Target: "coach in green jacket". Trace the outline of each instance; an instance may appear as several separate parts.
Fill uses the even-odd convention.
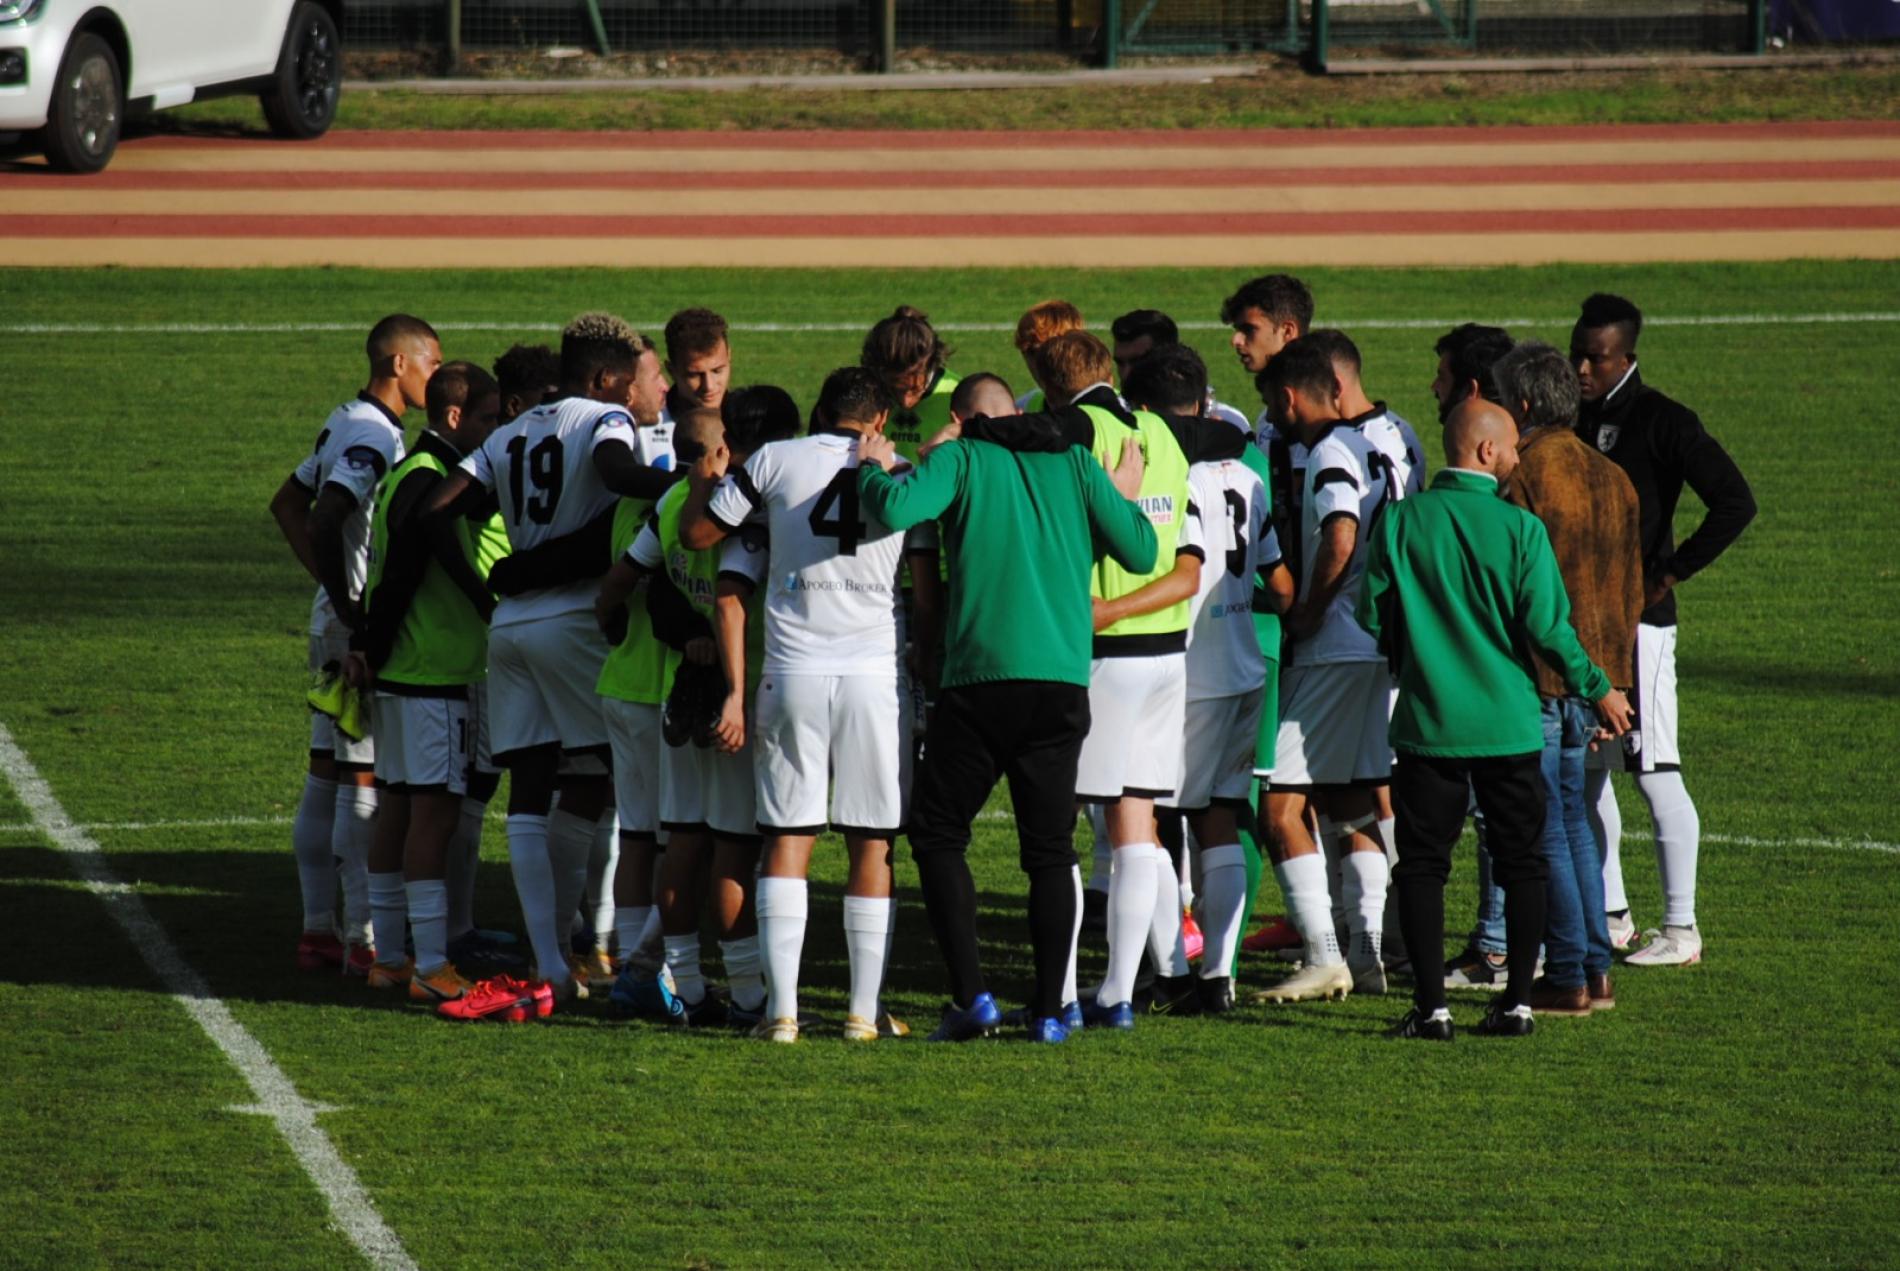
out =
[[[1037,986],[1028,1019],[1032,1038],[1055,1043],[1066,1038],[1064,984],[1075,939],[1080,883],[1072,841],[1078,757],[1090,724],[1088,689],[1092,639],[1090,571],[1101,553],[1134,572],[1153,568],[1158,542],[1148,519],[1128,497],[1141,486],[1140,448],[1126,445],[1114,477],[1082,446],[1055,453],[1017,453],[977,440],[954,440],[937,447],[901,482],[888,475],[897,458],[887,437],[860,442],[859,496],[864,512],[897,531],[936,518],[950,565],[943,675],[912,802],[909,833],[928,917],[949,969],[954,1003],[933,1039],[962,1040],[992,1031],[1001,1019],[979,967],[974,886],[965,855],[971,827],[999,776],[1007,777],[1017,818],[1021,863],[1030,880],[1029,907]],[[993,375],[963,379],[950,400],[954,420],[1015,411],[1007,385]]]
[[[1591,700],[1612,736],[1629,728],[1629,703],[1585,653],[1570,623],[1568,597],[1544,527],[1535,517],[1497,496],[1516,465],[1517,428],[1510,415],[1494,404],[1472,398],[1455,409],[1445,423],[1446,462],[1425,492],[1385,508],[1372,530],[1356,618],[1377,640],[1399,680],[1399,694],[1389,736],[1397,757],[1392,786],[1399,860],[1395,870],[1402,931],[1417,968],[1440,964],[1427,951],[1443,948],[1443,892],[1453,846],[1462,831],[1469,788],[1485,816],[1488,846],[1506,897],[1508,987],[1478,1028],[1481,1033],[1522,1036],[1533,1029],[1528,999],[1545,922],[1547,865],[1540,845],[1547,800],[1540,766],[1543,735],[1533,656],[1540,655],[1561,674],[1569,693]],[[1401,1036],[1448,1040],[1453,1034],[1441,976],[1418,975],[1413,1009],[1395,1030]]]

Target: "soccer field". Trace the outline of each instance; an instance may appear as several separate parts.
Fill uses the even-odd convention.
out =
[[[407,309],[438,325],[446,355],[488,362],[515,340],[550,340],[576,311],[608,307],[650,331],[687,303],[715,307],[734,323],[735,383],[779,382],[806,404],[828,369],[854,361],[863,329],[903,301],[925,309],[955,345],[952,368],[1024,378],[1008,332],[1027,304],[1060,294],[1097,325],[1137,305],[1169,310],[1207,357],[1223,400],[1255,408],[1215,316],[1241,271],[0,271],[3,657],[0,661],[0,868],[0,1190],[7,1265],[348,1265],[359,1259],[312,1176],[308,1112],[399,1247],[417,1265],[1873,1265],[1891,1262],[1900,1221],[1900,1004],[1889,970],[1900,934],[1900,552],[1890,384],[1900,367],[1900,263],[1837,262],[1455,271],[1304,270],[1320,312],[1361,344],[1367,389],[1417,423],[1437,464],[1431,341],[1455,322],[1482,319],[1561,344],[1583,294],[1614,289],[1650,314],[1641,347],[1645,379],[1696,408],[1752,481],[1762,513],[1738,545],[1681,593],[1684,772],[1702,810],[1701,966],[1617,972],[1618,1009],[1586,1020],[1544,1019],[1528,1041],[1406,1047],[1378,1035],[1404,1011],[1402,996],[1144,1023],[1131,1035],[1084,1034],[1067,1046],[843,1044],[842,847],[829,839],[815,856],[806,1007],[835,1025],[793,1048],[620,1021],[597,1000],[534,1026],[457,1026],[346,981],[291,970],[300,907],[288,829],[303,762],[304,627],[311,592],[265,509],[330,408],[361,386],[363,332],[383,312]],[[974,849],[987,966],[1000,996],[1019,1002],[1030,975],[1013,838],[992,819]],[[90,840],[216,998],[181,1006],[74,868]],[[944,984],[903,848],[891,1006],[914,1024],[935,1020]],[[225,1008],[304,1100],[271,1116],[200,1024]],[[1639,924],[1662,916],[1642,802],[1624,786],[1626,871]],[[490,820],[478,916],[487,927],[518,924],[499,820]],[[1446,900],[1460,935],[1474,905],[1467,849]],[[37,776],[81,832],[49,833],[50,804],[22,802]],[[1278,973],[1243,959],[1242,995]],[[1083,980],[1100,971],[1102,946],[1085,940]]]

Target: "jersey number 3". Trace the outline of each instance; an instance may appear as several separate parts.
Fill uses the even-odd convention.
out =
[[[822,492],[809,515],[808,522],[814,536],[837,539],[839,554],[853,557],[860,542],[867,534],[867,527],[860,515],[857,472],[853,467],[840,470]]]
[[[529,450],[527,436],[517,435],[508,442],[506,447],[510,460],[510,491],[513,525],[523,523],[524,505],[527,519],[538,525],[552,523],[561,493],[564,475],[562,445],[558,437],[549,435]],[[534,492],[529,494],[526,487],[531,484]]]

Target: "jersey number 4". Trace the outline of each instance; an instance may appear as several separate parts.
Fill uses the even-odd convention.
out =
[[[513,524],[521,525],[525,508],[527,519],[538,525],[547,525],[553,521],[561,493],[564,476],[563,453],[559,438],[550,434],[530,449],[525,435],[517,435],[508,442],[506,447],[510,460],[510,493]]]
[[[837,539],[839,554],[854,557],[858,546],[867,533],[867,527],[860,514],[857,473],[852,467],[839,471],[822,492],[809,515],[808,521],[813,536]]]

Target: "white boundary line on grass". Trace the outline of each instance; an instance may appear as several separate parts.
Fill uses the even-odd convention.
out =
[[[291,322],[279,323],[0,323],[0,334],[17,335],[116,334],[301,334],[363,331],[361,322]],[[1660,315],[1644,319],[1647,326],[1724,326],[1900,323],[1900,311],[1769,313],[1690,315]],[[862,333],[872,324],[868,322],[763,322],[731,324],[735,332],[761,334]],[[1444,330],[1470,319],[1462,318],[1348,320],[1327,318],[1325,324],[1349,330]],[[434,324],[438,330],[458,332],[515,332],[558,331],[566,320],[540,321],[446,321]],[[1563,327],[1574,321],[1574,315],[1545,318],[1519,317],[1490,319],[1494,324],[1510,327]],[[942,323],[936,329],[951,333],[1014,332],[1015,323]],[[1227,330],[1225,324],[1206,322],[1180,322],[1182,330],[1205,332]],[[658,319],[634,323],[640,329],[659,329],[665,322]]]
[[[249,1084],[256,1103],[232,1110],[266,1116],[273,1121],[305,1172],[317,1186],[346,1237],[374,1267],[413,1271],[415,1265],[396,1234],[387,1226],[353,1170],[315,1120],[320,1112],[334,1110],[303,1098],[261,1044],[235,1018],[198,973],[188,965],[133,888],[115,877],[99,844],[67,814],[34,764],[0,723],[0,770],[31,814],[34,825],[66,853],[77,875],[121,926],[153,972]]]

